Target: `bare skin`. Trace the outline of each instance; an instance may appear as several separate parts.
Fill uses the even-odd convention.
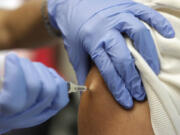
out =
[[[53,43],[57,43],[59,39],[55,37],[50,36],[45,27],[42,16],[41,12],[42,2],[44,0],[30,0],[27,2],[19,8],[15,10],[10,11],[6,10],[0,10],[0,49],[4,49],[21,48],[29,48],[38,47],[42,45]]]
[[[89,91],[84,92],[81,97],[81,101],[79,109],[79,113],[78,124],[79,135],[154,135],[151,124],[150,120],[150,116],[149,107],[147,101],[142,103],[139,103],[135,102],[134,108],[131,110],[124,110],[113,98],[109,92],[101,76],[96,67],[93,67],[90,72],[87,78],[86,85],[88,86],[89,90]]]

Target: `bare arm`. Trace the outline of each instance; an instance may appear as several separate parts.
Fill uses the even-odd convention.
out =
[[[147,102],[139,103],[135,102],[134,108],[131,110],[124,110],[113,98],[109,92],[100,74],[97,69],[98,68],[93,67],[90,72],[87,78],[86,84],[89,88],[89,91],[87,91],[82,94],[81,101],[79,109],[78,126],[79,135],[154,135],[151,124],[150,120],[150,116],[148,104]]]
[[[37,45],[42,45],[54,42],[57,42],[57,38],[54,37],[54,38],[50,36],[46,29],[42,18],[41,11],[42,0],[31,0],[27,2],[24,5],[17,9],[12,11],[0,11],[0,49],[22,48],[37,47],[39,46]]]

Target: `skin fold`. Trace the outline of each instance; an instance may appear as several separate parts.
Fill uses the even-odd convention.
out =
[[[125,110],[115,101],[110,93],[107,88],[97,68],[94,66],[91,70],[87,78],[86,83],[86,87],[87,85],[89,90],[83,93],[81,97],[81,100],[79,108],[78,127],[78,135],[154,135],[152,127],[150,120],[150,115],[148,103],[147,101],[143,102],[144,103],[134,102],[134,108],[131,110]]]

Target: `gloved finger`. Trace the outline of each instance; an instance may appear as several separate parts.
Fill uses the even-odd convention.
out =
[[[124,82],[118,74],[115,69],[113,65],[113,64],[110,59],[106,53],[103,48],[98,48],[100,49],[95,49],[97,50],[91,53],[93,54],[90,54],[92,59],[95,63],[99,70],[107,85],[110,91],[117,102],[127,109],[128,109],[132,108],[133,104],[133,101],[131,96],[128,90],[125,86],[125,84]],[[101,46],[103,45],[98,45]]]
[[[64,80],[64,79],[59,76],[53,69],[45,67],[45,66],[39,63],[32,63],[38,67],[38,71],[42,71],[41,72],[40,74],[44,74],[48,82],[45,83],[49,83],[55,86],[56,90],[55,91],[52,89],[48,89],[51,90],[50,95],[51,96],[47,95],[49,93],[44,92],[46,89],[43,88],[46,88],[42,86],[42,87],[43,91],[42,91],[41,90],[41,95],[39,96],[38,103],[34,105],[34,106],[30,108],[23,114],[21,114],[21,118],[22,117],[28,118],[24,120],[23,123],[19,123],[19,127],[24,127],[28,126],[28,127],[32,125],[33,126],[41,123],[45,121],[50,117],[54,115],[58,112],[68,104],[69,100],[67,89],[67,84]],[[42,98],[42,94],[44,94],[44,98]],[[39,78],[44,77],[40,75]],[[28,124],[23,124],[26,123],[26,120]],[[35,120],[36,122],[36,123],[34,122]],[[52,80],[50,79],[53,78]],[[54,81],[53,83],[51,82]],[[46,115],[46,120],[45,118]],[[32,119],[27,119],[30,118]],[[53,93],[55,94],[52,94]],[[45,117],[42,117],[43,116]]]
[[[27,118],[22,121],[24,122],[20,122],[16,124],[16,127],[25,128],[38,125],[46,121],[50,118],[56,114],[62,109],[69,103],[69,100],[67,88],[67,84],[64,80],[64,79],[59,76],[54,69],[48,68],[47,69],[50,74],[54,78],[54,82],[56,86],[56,93],[53,100],[50,105],[49,105],[43,101],[38,104],[27,110],[26,111],[25,113],[20,115],[20,117]],[[18,117],[16,116],[14,120],[15,121],[17,121]],[[12,119],[11,120],[12,122]]]
[[[67,46],[72,46],[73,45],[70,45],[66,46],[66,50],[67,50],[70,61],[71,62],[73,67],[75,71],[78,82],[80,85],[84,85],[85,83],[86,78],[90,69],[91,63],[90,64],[90,59],[87,53],[88,52],[85,52],[83,48],[77,48],[79,47],[75,48],[70,47]]]
[[[54,97],[55,97],[56,89],[56,85],[55,81],[51,75],[50,74],[48,68],[43,65],[44,64],[38,63],[33,63],[27,59],[21,58],[20,60],[26,82],[26,87],[28,95],[27,94],[28,99],[27,102],[27,106],[31,106],[37,104],[35,105],[40,105],[38,104],[44,101],[42,100],[47,100],[48,104],[44,104],[47,106],[52,102]]]
[[[24,79],[26,83],[25,82],[26,88],[24,90],[28,93],[26,97],[27,98],[26,107],[27,108],[28,108],[34,104],[36,103],[37,99],[38,98],[41,91],[41,83],[39,78],[38,73],[35,67],[32,63],[32,62],[27,59],[23,58],[21,58],[19,59],[22,70],[24,74]]]
[[[113,64],[118,72],[121,76],[125,83],[126,88],[128,89],[132,97],[139,101],[143,101],[144,100],[146,96],[144,88],[142,83],[141,78],[135,66],[134,60],[131,55],[129,49],[128,49],[124,39],[119,31],[115,30],[110,30],[112,31],[108,31],[104,37],[105,46],[105,50],[109,56]]]
[[[54,79],[50,73],[47,67],[46,68],[43,64],[35,62],[33,64],[35,67],[37,71],[41,84],[41,93],[39,95],[37,102],[35,106],[39,106],[38,111],[39,109],[39,113],[40,112],[49,106],[51,106],[52,103],[57,92],[57,85]],[[31,112],[32,114],[32,111]]]
[[[138,3],[139,4],[135,5],[134,6],[132,9],[132,13],[137,17],[141,19],[149,24],[154,28],[163,36],[167,38],[173,38],[175,35],[175,33],[172,26],[166,18],[162,15],[153,9],[142,4]]]
[[[3,86],[2,90],[0,92],[0,112],[1,116],[6,116],[15,114],[20,112],[24,110],[24,108],[26,105],[26,97],[27,93],[24,89],[26,88],[25,83],[24,75],[21,68],[20,64],[19,59],[15,54],[8,54],[5,59],[5,70]],[[20,93],[22,94],[17,94]]]
[[[26,84],[25,87],[20,89],[26,92],[24,95],[25,99],[24,104],[29,103],[30,106],[30,102],[31,98],[34,100],[34,97],[31,97],[29,97],[34,95],[36,98],[34,103],[33,105],[32,103],[30,108],[23,108],[23,110],[21,110],[21,114],[20,117],[27,117],[27,119],[30,115],[32,119],[33,115],[35,115],[39,114],[47,108],[50,107],[56,95],[56,85],[55,81],[49,71],[47,67],[46,67],[40,63],[32,63],[26,59],[22,59],[21,57],[21,65],[23,67],[20,67],[24,74],[23,75],[23,80],[27,80],[24,83],[22,82],[20,82],[21,86],[22,84]],[[39,83],[37,83],[31,82],[30,77],[25,75],[30,75],[32,76],[34,74],[38,75],[33,77],[38,77],[36,78],[31,78],[33,79]],[[37,92],[36,94],[34,90],[31,89],[34,88],[38,91]],[[18,80],[21,77],[17,77]],[[17,96],[15,100],[19,99],[17,98]],[[19,94],[16,93],[16,95],[19,95]],[[22,96],[23,92],[20,96]],[[26,64],[28,65],[23,65]],[[13,83],[16,84],[18,83]],[[17,105],[17,100],[16,103]],[[16,117],[18,118],[17,115]],[[27,73],[28,72],[30,73]]]
[[[150,32],[142,22],[132,15],[131,14],[123,13],[118,17],[123,18],[124,18],[122,22],[121,19],[119,25],[116,26],[116,28],[122,32],[125,32],[133,41],[133,43],[136,49],[146,61],[156,74],[159,74],[160,70],[160,64],[156,49],[155,44],[152,37]],[[121,25],[125,23],[127,25],[123,25],[123,26]]]
[[[56,83],[52,76],[47,67],[40,63],[34,62],[32,64],[34,65],[35,69],[37,72],[38,77],[40,81],[40,90],[37,100],[36,98],[36,103],[25,111],[25,112],[20,115],[20,117],[28,118],[32,118],[31,119],[29,122],[28,120],[27,126],[29,126],[32,120],[32,125],[34,122],[33,118],[37,116],[41,115],[42,112],[46,110],[46,109],[51,107],[55,97],[56,97],[56,95],[57,91],[56,86],[57,88]],[[22,125],[23,124],[26,126],[25,122],[21,123],[19,123],[21,127]],[[16,118],[18,118],[17,115]]]
[[[50,107],[51,109],[50,110],[58,111],[65,107],[69,102],[68,88],[67,83],[62,77],[60,77],[54,69],[48,68],[48,69],[50,73],[53,77],[55,81],[57,88],[56,88],[57,90],[55,98],[54,96],[54,102],[53,100],[51,107]]]

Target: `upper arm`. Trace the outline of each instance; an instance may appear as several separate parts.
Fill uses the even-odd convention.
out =
[[[113,98],[109,92],[104,82],[97,69],[97,68],[93,67],[90,72],[87,78],[86,85],[88,86],[89,90],[83,93],[81,97],[81,101],[79,109],[78,125],[79,135],[121,135],[119,134],[126,135],[154,135],[151,124],[150,119],[150,114],[148,104],[147,102],[139,103],[135,102],[134,108],[131,110],[124,110]]]

